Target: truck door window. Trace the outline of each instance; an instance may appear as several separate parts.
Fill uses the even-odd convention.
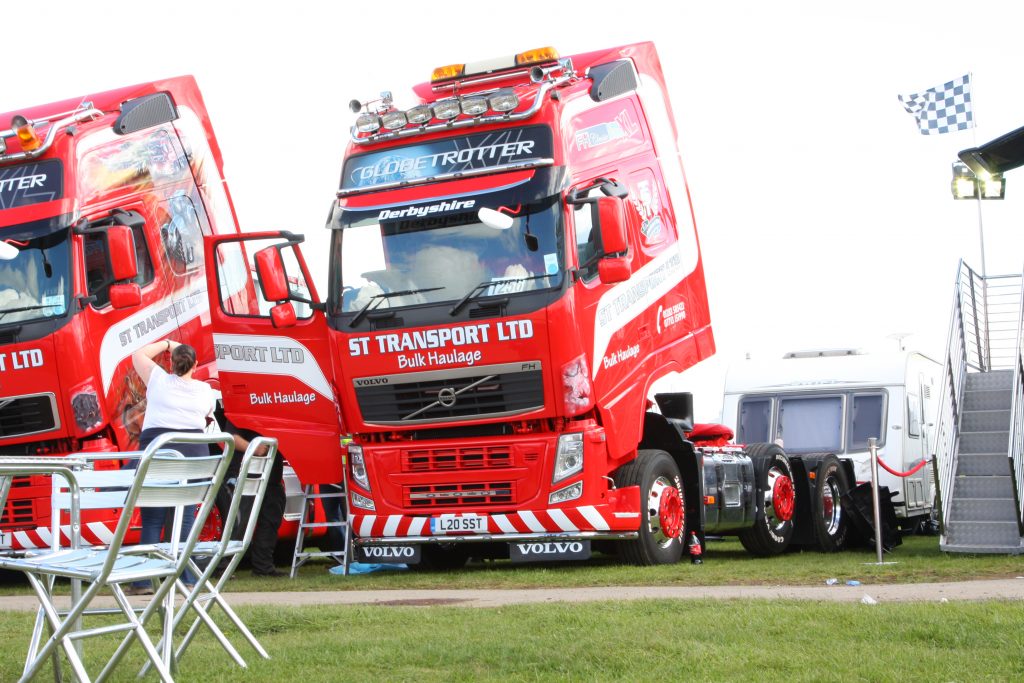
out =
[[[771,414],[771,399],[745,399],[741,400],[739,408],[738,433],[737,438],[738,442],[747,444],[768,442],[770,438]]]
[[[868,446],[868,439],[873,437],[878,439],[878,446],[884,445],[885,427],[885,395],[881,393],[874,393],[870,394],[855,394],[852,399],[852,407],[850,413],[850,450],[866,450]]]
[[[113,273],[108,258],[107,235],[101,232],[84,235],[85,268],[88,294],[96,298],[92,305],[97,308],[109,305],[109,287],[114,284]],[[154,280],[154,267],[146,241],[143,226],[132,227],[138,270],[138,275],[131,281],[143,287]]]
[[[266,300],[262,294],[254,262],[255,254],[262,249],[281,243],[279,239],[260,239],[262,240],[230,241],[219,244],[216,251],[219,294],[222,309],[227,315],[270,318],[270,309],[279,302]],[[281,251],[290,290],[293,295],[302,299],[311,299],[311,294],[304,272],[297,257],[294,246],[285,246]],[[291,300],[298,319],[309,319],[314,311],[307,302]]]
[[[180,275],[197,270],[203,265],[203,233],[195,207],[189,197],[183,194],[178,194],[166,202],[161,203],[158,213],[159,217],[161,239],[170,265],[175,274]]]
[[[577,260],[580,278],[585,281],[593,280],[598,275],[598,265],[595,257],[602,252],[596,204],[592,203],[582,203],[584,204],[571,205],[576,238]],[[584,196],[596,196],[600,194],[600,190],[594,189]]]
[[[779,415],[777,437],[783,439],[783,448],[794,453],[807,452],[842,452],[843,412],[843,396],[823,396],[821,397],[805,397],[783,398],[779,400]]]

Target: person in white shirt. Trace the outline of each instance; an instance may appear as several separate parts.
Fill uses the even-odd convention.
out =
[[[195,348],[168,339],[149,344],[136,351],[132,357],[134,368],[147,387],[147,405],[138,447],[143,450],[159,435],[168,432],[203,432],[215,406],[215,395],[209,384],[191,377],[197,365]],[[140,543],[145,544],[159,543],[164,529],[171,532],[167,508],[140,508],[142,525]],[[198,457],[210,454],[207,444],[189,444],[175,443],[168,446],[188,457]],[[184,515],[180,539],[188,538],[194,518],[194,513]],[[164,370],[154,359],[164,353],[170,353],[171,374]],[[149,584],[140,584],[128,592],[136,594],[153,590]],[[195,578],[187,571],[181,577],[186,584],[194,583]]]

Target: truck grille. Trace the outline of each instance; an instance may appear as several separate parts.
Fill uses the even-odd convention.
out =
[[[33,434],[53,430],[59,426],[59,421],[57,415],[54,394],[50,393],[10,398],[0,398],[0,437],[12,437]]]
[[[514,501],[514,488],[512,482],[488,482],[484,483],[474,483],[422,485],[403,486],[404,505],[408,509],[476,507],[491,505],[511,505]]]
[[[488,468],[505,468],[513,466],[511,451],[506,445],[496,447],[474,447],[443,449],[413,449],[402,451],[402,472],[453,471]]]
[[[34,528],[37,526],[34,511],[33,499],[9,499],[5,508],[2,512],[2,522],[0,522],[0,530],[6,530],[8,531],[29,528]],[[16,485],[19,478],[15,478]]]
[[[543,377],[540,361],[526,361],[493,366],[468,368],[451,371],[435,371],[354,379],[357,399],[364,421],[371,424],[398,425],[451,422],[487,417],[511,416],[544,407]]]

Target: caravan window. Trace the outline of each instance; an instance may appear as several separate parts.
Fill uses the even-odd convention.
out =
[[[849,451],[864,450],[868,449],[868,439],[873,437],[878,439],[878,446],[884,445],[885,426],[884,422],[885,408],[885,395],[880,393],[874,394],[854,394],[852,402],[852,408],[850,412],[850,435]]]
[[[771,400],[767,398],[761,399],[745,399],[741,401],[740,407],[737,439],[739,443],[749,444],[754,443],[761,443],[770,441],[771,413]]]
[[[921,431],[921,409],[920,400],[918,396],[914,394],[908,394],[907,398],[908,402],[908,436],[912,438],[919,438]]]
[[[780,400],[777,436],[783,440],[783,447],[790,452],[840,452],[842,448],[843,414],[843,396],[838,396],[784,398]]]

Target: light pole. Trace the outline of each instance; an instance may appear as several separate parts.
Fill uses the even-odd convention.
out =
[[[977,206],[981,263],[981,274],[983,278],[987,275],[985,256],[983,222],[980,200],[1004,199],[1005,195],[1006,181],[1003,175],[999,173],[993,174],[983,171],[976,173],[966,164],[960,161],[955,161],[952,165],[953,178],[951,184],[951,192],[955,200],[972,199],[978,200]]]

